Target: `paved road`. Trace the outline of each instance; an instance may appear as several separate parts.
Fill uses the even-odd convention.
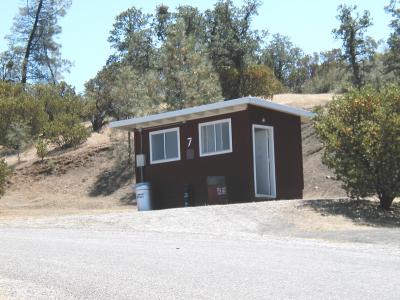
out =
[[[198,234],[136,231],[100,230],[72,228],[4,228],[0,229],[0,298],[11,299],[202,299],[274,299],[278,298],[349,299],[400,299],[400,249],[394,245],[385,246],[373,244],[339,243],[292,238],[264,237],[257,238],[221,237]]]

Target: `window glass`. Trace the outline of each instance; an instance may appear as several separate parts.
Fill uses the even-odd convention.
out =
[[[169,132],[166,132],[165,135],[165,159],[169,159],[178,158],[178,136],[177,131],[173,131]]]
[[[215,138],[214,129],[214,125],[207,125],[209,126],[205,126],[206,130],[206,135],[207,137],[206,142],[207,144],[206,153],[214,152],[215,150]]]
[[[230,140],[229,123],[227,122],[223,122],[225,123],[221,123],[222,139],[222,150],[229,150],[230,148]]]
[[[164,147],[164,133],[158,133],[160,134],[155,134],[151,135],[151,143],[152,159],[153,161],[166,159],[165,158]]]
[[[221,152],[229,151],[231,146],[230,137],[230,121],[225,121],[223,122],[218,122],[211,124],[204,125],[200,125],[201,154],[211,154]]]
[[[216,138],[215,137],[216,145],[216,151],[221,151],[225,149],[223,149],[222,140],[222,124],[226,124],[224,123],[220,123],[213,125],[215,126],[215,130]]]
[[[150,133],[151,145],[151,162],[161,162],[165,160],[169,160],[180,159],[179,146],[179,133],[178,129],[173,129],[175,130],[170,130],[158,132]]]
[[[207,140],[208,142],[207,129],[206,131],[207,126],[202,126],[201,129],[201,134],[200,132],[201,138],[201,153],[207,153],[207,149],[208,145]]]

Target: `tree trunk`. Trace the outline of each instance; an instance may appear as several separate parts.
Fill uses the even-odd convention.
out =
[[[380,201],[380,206],[382,209],[389,210],[391,206],[394,199],[394,197],[386,196],[387,195],[383,195],[379,197]]]
[[[27,80],[27,69],[31,50],[33,39],[36,31],[40,13],[42,8],[43,0],[40,0],[36,11],[35,20],[33,24],[32,30],[31,30],[27,45],[25,51],[25,53],[22,65],[21,84],[25,84]]]
[[[50,57],[49,59],[47,48],[45,47],[44,49],[46,57],[46,63],[49,69],[51,76],[51,78],[53,85],[56,85],[56,79],[55,75],[53,71],[53,69],[50,63]]]
[[[352,68],[353,78],[353,82],[357,89],[361,89],[362,83],[360,72],[360,67],[357,61],[357,57],[356,40],[356,34],[357,33],[352,30],[350,34],[349,51],[350,59],[350,63]]]
[[[104,125],[104,118],[99,114],[94,114],[91,119],[92,127],[93,131],[96,132],[100,132],[100,131]]]

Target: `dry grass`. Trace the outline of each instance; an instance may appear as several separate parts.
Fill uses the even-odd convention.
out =
[[[311,110],[316,106],[320,105],[324,105],[330,101],[331,101],[334,94],[278,94],[273,96],[273,101],[275,102],[300,108]]]
[[[133,173],[125,172],[125,180],[111,193],[106,193],[101,190],[107,186],[97,184],[107,173],[116,169],[115,159],[112,155],[112,144],[109,137],[111,131],[107,129],[100,134],[94,133],[87,142],[78,148],[60,151],[54,151],[44,162],[40,162],[30,149],[24,154],[22,163],[13,165],[15,170],[8,184],[7,192],[0,200],[0,215],[28,215],[63,214],[71,212],[91,210],[98,210],[123,209],[132,198],[131,184],[133,180]],[[8,156],[8,161],[12,163],[16,157]],[[114,181],[111,185],[116,186]],[[96,197],[92,193],[97,193]]]

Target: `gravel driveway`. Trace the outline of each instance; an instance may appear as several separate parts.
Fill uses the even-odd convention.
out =
[[[304,219],[307,215],[293,217],[292,205],[281,203],[275,204],[256,203],[215,207],[204,207],[140,213],[132,211],[115,213],[7,220],[0,220],[0,299],[219,299],[244,299],[287,298],[319,299],[323,298],[340,299],[397,299],[400,292],[400,253],[398,229],[355,228],[344,222],[339,225],[331,224],[325,227],[309,225]],[[385,230],[387,237],[378,239]]]

